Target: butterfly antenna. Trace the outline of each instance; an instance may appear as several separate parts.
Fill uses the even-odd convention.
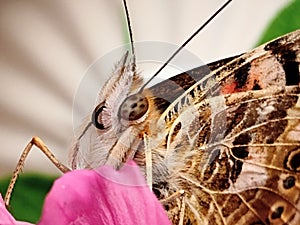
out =
[[[132,29],[131,30],[131,25],[129,13],[126,0],[123,0],[124,9],[125,9],[127,25],[130,38],[131,48],[132,55],[133,59],[133,71],[137,70],[136,69],[136,60],[134,44]]]
[[[189,42],[205,27],[229,4],[232,0],[229,0],[219,8],[205,23],[201,26],[185,41],[171,56],[159,69],[145,84],[141,87],[140,92],[158,75],[169,63]]]

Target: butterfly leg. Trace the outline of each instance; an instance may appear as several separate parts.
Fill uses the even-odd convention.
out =
[[[71,170],[70,169],[61,163],[54,155],[46,146],[42,140],[38,137],[33,137],[26,147],[25,148],[20,158],[14,171],[7,190],[6,193],[4,200],[6,206],[9,206],[9,204],[12,192],[18,177],[18,176],[22,170],[23,167],[26,159],[29,153],[33,146],[35,146],[43,152],[58,169],[64,173],[65,173]]]
[[[153,180],[152,161],[152,151],[149,145],[149,139],[147,135],[145,133],[144,136],[145,151],[146,169],[146,180],[148,185],[150,189],[151,191],[152,189]]]

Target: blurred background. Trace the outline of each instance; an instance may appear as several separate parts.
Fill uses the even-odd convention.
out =
[[[67,1],[55,0],[49,1],[29,0],[23,1],[9,0],[0,2],[0,145],[0,178],[11,174],[23,149],[34,135],[39,136],[62,162],[67,163],[68,151],[73,135],[73,102],[76,92],[90,65],[97,60],[119,46],[128,42],[127,30],[123,7],[121,0],[88,0]],[[240,0],[234,1],[185,48],[195,54],[206,63],[245,52],[251,49],[260,41],[262,36],[270,39],[269,32],[265,33],[267,26],[274,37],[300,27],[299,20],[299,0]],[[135,41],[161,41],[179,45],[183,42],[210,16],[223,4],[226,0],[189,0],[185,1],[163,0],[128,0],[131,22]],[[59,175],[59,172],[42,153],[34,148],[26,162],[24,171]],[[82,111],[88,111],[84,103],[76,107],[75,115]],[[276,25],[281,27],[278,34],[271,21],[277,19]],[[29,185],[34,186],[41,177],[36,177]],[[98,74],[106,80],[109,74]],[[86,96],[86,98],[95,98],[95,96]]]

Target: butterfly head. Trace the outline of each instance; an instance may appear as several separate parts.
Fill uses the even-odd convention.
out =
[[[108,129],[113,125],[113,121],[118,121],[120,125],[130,125],[142,121],[147,113],[149,106],[147,97],[144,96],[139,89],[142,83],[142,79],[136,72],[136,67],[134,63],[127,63],[127,53],[117,66],[114,72],[112,77],[105,85],[99,94],[98,103],[93,112],[91,120],[94,126],[99,130],[104,130]]]
[[[134,155],[129,151],[134,151],[140,143],[137,137],[142,128],[147,120],[150,109],[151,101],[149,104],[149,99],[144,92],[139,90],[142,84],[142,78],[137,74],[135,64],[128,60],[128,54],[125,55],[116,66],[111,78],[108,80],[100,92],[94,109],[89,121],[90,126],[82,132],[77,139],[73,153],[72,168],[90,167],[94,168],[104,164],[111,164],[117,168],[128,159]]]

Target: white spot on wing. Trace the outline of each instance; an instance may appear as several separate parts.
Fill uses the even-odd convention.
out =
[[[256,165],[254,164],[244,163],[243,166],[242,170],[235,183],[232,183],[228,189],[226,190],[230,193],[236,193],[254,188],[261,187],[265,185],[268,178],[266,169],[261,166]]]
[[[267,102],[263,102],[260,106],[256,108],[256,110],[259,116],[258,119],[260,121],[265,121],[267,119],[267,115],[271,113],[277,109],[273,106],[275,102],[273,101],[265,101]]]

